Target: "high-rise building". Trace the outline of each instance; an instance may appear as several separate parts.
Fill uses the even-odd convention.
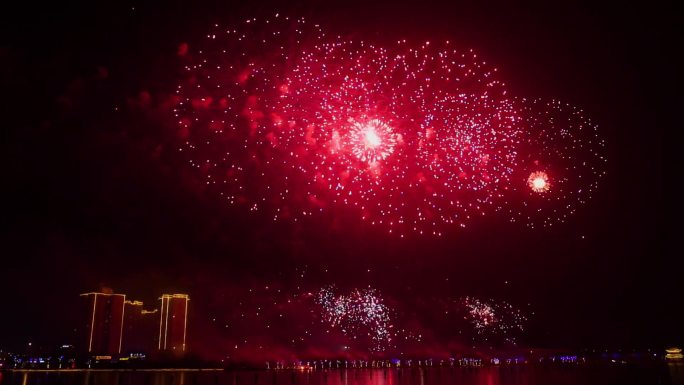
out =
[[[142,353],[149,354],[155,351],[157,347],[157,333],[158,309],[146,310],[142,301],[125,301],[125,315],[123,337],[123,351],[126,353]]]
[[[158,346],[159,350],[180,353],[184,352],[186,348],[187,320],[189,296],[186,294],[163,294],[160,299],[161,300],[159,330],[159,337]]]
[[[120,294],[93,292],[81,294],[87,300],[86,307],[87,309],[86,332],[83,339],[88,353],[92,355],[113,356],[120,354],[122,346],[122,341],[125,305],[125,294]]]

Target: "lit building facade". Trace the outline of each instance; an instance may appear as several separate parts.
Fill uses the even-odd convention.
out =
[[[121,353],[123,337],[123,331],[125,308],[125,294],[120,294],[91,292],[80,295],[86,299],[87,316],[84,340],[84,346],[87,346],[87,352],[92,355],[109,356],[114,356]]]
[[[123,351],[128,354],[135,353],[142,353],[149,354],[155,351],[157,347],[157,335],[158,309],[146,310],[142,301],[125,301],[125,310],[123,340]]]
[[[178,353],[183,353],[186,349],[187,321],[189,298],[188,294],[163,294],[160,299],[161,303],[159,314],[159,331],[158,350]]]

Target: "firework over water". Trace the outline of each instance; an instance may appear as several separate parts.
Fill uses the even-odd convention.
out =
[[[338,328],[353,341],[365,336],[370,339],[370,351],[382,351],[390,347],[393,342],[392,319],[389,308],[378,291],[371,288],[353,290],[347,295],[337,294],[333,287],[324,287],[317,293],[315,300],[322,310],[322,320],[333,328]]]
[[[249,286],[237,285],[230,288],[229,307],[223,299],[210,306],[204,324],[216,332],[211,343],[227,348],[231,356],[269,355],[274,352],[290,352],[293,357],[321,354],[327,357],[378,355],[382,356],[402,353],[418,356],[430,351],[441,352],[475,346],[504,347],[514,346],[527,330],[527,317],[533,314],[530,307],[522,309],[501,300],[479,298],[472,296],[456,298],[445,296],[418,299],[390,293],[369,286],[344,289],[331,285],[305,290],[297,289],[289,290],[282,287],[269,285]]]
[[[594,126],[576,110],[559,103],[530,102],[508,96],[504,82],[497,77],[497,70],[469,50],[462,51],[449,42],[427,42],[417,45],[402,40],[387,46],[329,36],[317,25],[276,15],[270,20],[248,20],[234,29],[215,27],[195,54],[188,55],[187,79],[178,86],[179,103],[175,111],[183,151],[192,167],[197,169],[209,189],[233,204],[243,204],[255,211],[265,211],[272,219],[297,221],[310,216],[351,216],[403,237],[411,233],[441,235],[452,227],[465,227],[473,217],[492,213],[531,226],[563,221],[591,196],[602,173],[601,143]]]
[[[466,311],[465,319],[471,324],[476,333],[473,337],[474,341],[479,342],[490,342],[497,339],[506,343],[515,344],[517,336],[524,330],[527,318],[521,311],[512,305],[506,302],[487,301],[473,297],[465,297],[460,300],[460,304]]]

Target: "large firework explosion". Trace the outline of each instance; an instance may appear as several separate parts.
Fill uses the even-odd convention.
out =
[[[510,98],[495,69],[471,51],[459,51],[449,42],[412,44],[402,40],[387,46],[329,36],[317,25],[276,15],[272,20],[248,20],[234,29],[215,28],[195,54],[189,55],[186,80],[178,86],[179,105],[174,109],[183,142],[181,147],[193,167],[197,168],[208,188],[232,203],[246,204],[252,210],[264,210],[271,218],[296,221],[318,213],[351,216],[401,236],[412,233],[440,235],[451,226],[465,227],[472,217],[504,212],[532,227],[536,222],[546,225],[563,220],[589,197],[602,173],[601,143],[594,127],[574,109],[566,120],[560,103],[549,103],[546,110],[537,110],[541,103]]]

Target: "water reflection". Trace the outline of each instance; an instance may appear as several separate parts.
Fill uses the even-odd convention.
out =
[[[48,371],[11,371],[0,373],[0,385],[448,385],[543,385],[552,384],[575,385],[600,385],[613,384],[628,385],[680,383],[684,379],[682,366],[663,368],[640,368],[625,366],[585,367],[531,367],[434,368],[403,368],[300,371],[279,370],[273,371],[153,370],[120,371],[94,370],[52,372]]]
[[[671,378],[673,384],[684,384],[684,362],[673,362],[668,364],[669,377]]]

